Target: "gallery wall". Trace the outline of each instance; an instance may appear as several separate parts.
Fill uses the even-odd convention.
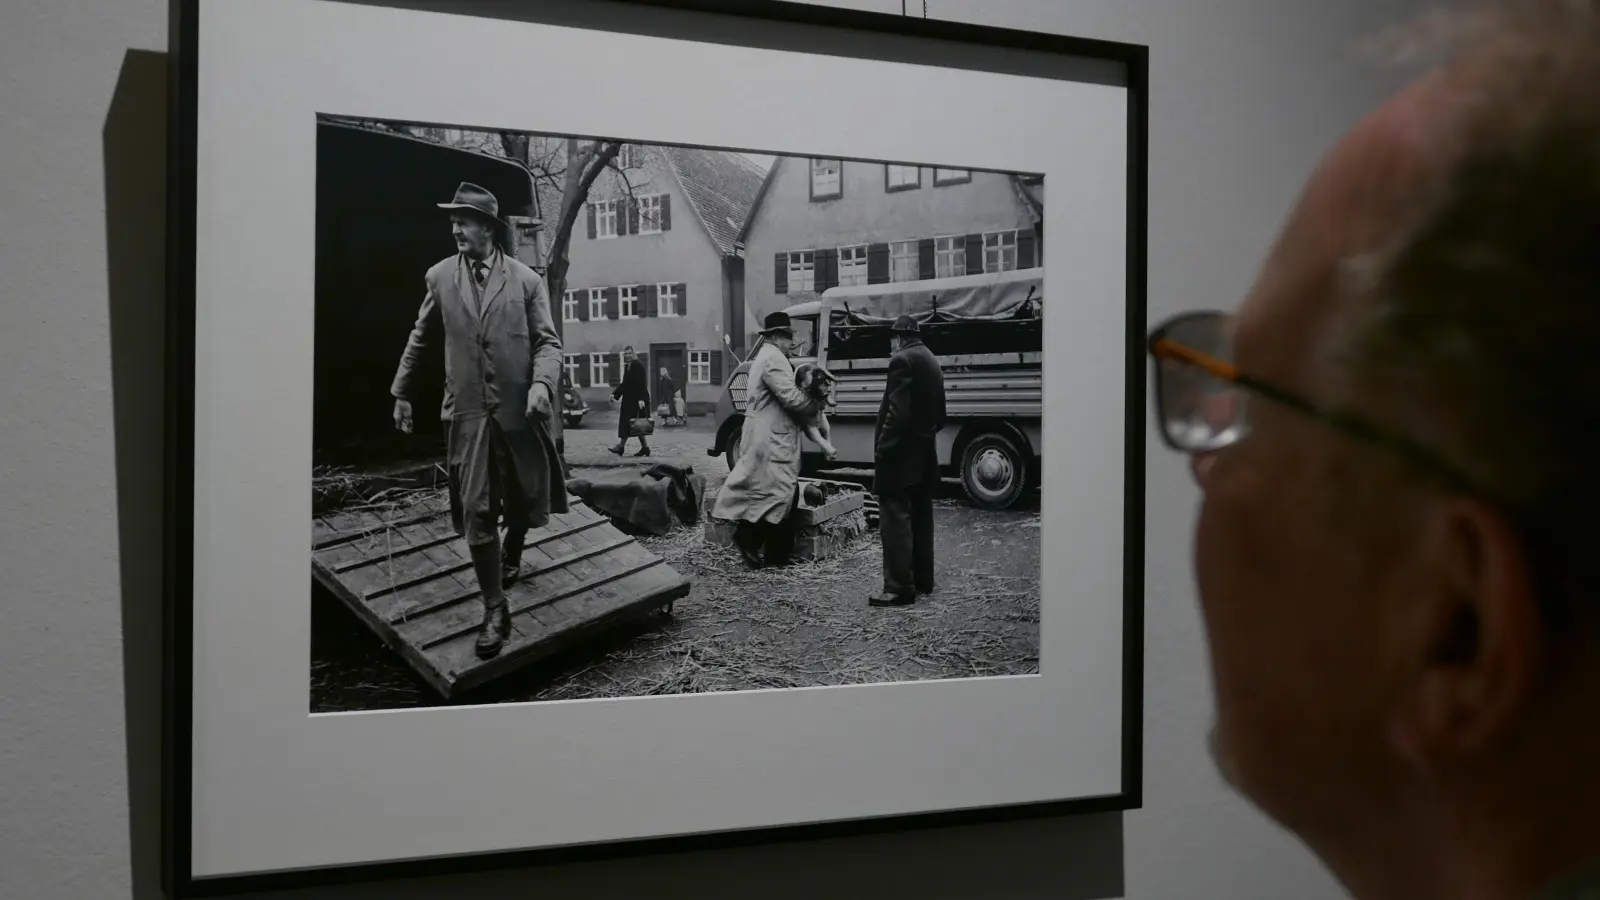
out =
[[[164,0],[11,0],[0,13],[0,260],[7,316],[0,338],[0,718],[0,897],[157,898],[157,753],[159,598],[161,256]],[[1308,854],[1220,785],[1204,749],[1211,697],[1187,554],[1195,495],[1181,468],[1151,437],[1148,470],[1146,603],[1145,808],[1134,813],[701,854],[295,894],[305,898],[691,897],[1137,898],[1141,900],[1330,900],[1344,895]],[[1207,0],[927,0],[930,17],[1145,43],[1152,47],[1149,284],[1152,318],[1188,306],[1231,305],[1248,286],[1254,266],[1319,153],[1392,83],[1392,77],[1355,56],[1355,41],[1412,4],[1393,0]],[[828,0],[832,5],[899,13],[902,0]]]

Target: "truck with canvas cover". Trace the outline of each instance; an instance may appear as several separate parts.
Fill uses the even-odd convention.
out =
[[[794,365],[816,362],[836,376],[834,405],[827,411],[838,456],[826,461],[819,446],[802,439],[803,469],[812,473],[827,469],[872,469],[875,417],[887,385],[891,324],[903,313],[917,319],[925,343],[940,361],[945,381],[947,418],[937,440],[941,468],[946,476],[958,477],[972,503],[983,508],[1000,509],[1013,507],[1029,488],[1038,486],[1042,428],[1043,268],[891,283],[832,287],[816,299],[787,307],[795,332]],[[718,403],[716,439],[708,454],[725,456],[730,468],[738,456],[748,369],[747,361],[731,372]]]

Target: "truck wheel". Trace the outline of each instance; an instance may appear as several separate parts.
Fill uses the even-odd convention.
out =
[[[1027,472],[1027,460],[1010,439],[1000,434],[986,433],[974,438],[965,448],[962,457],[960,471],[963,486],[971,502],[979,508],[998,510],[1009,508],[1019,499],[1025,489]]]

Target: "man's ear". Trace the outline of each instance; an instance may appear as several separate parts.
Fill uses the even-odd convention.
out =
[[[1403,758],[1424,773],[1436,773],[1462,758],[1492,750],[1506,739],[1528,704],[1544,668],[1547,640],[1525,543],[1504,516],[1488,505],[1472,499],[1452,499],[1428,514],[1418,546],[1419,565],[1416,588],[1396,601],[1406,606],[1392,617],[1396,670],[1400,677],[1390,723],[1392,740]]]

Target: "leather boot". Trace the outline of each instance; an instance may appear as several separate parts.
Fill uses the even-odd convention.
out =
[[[747,566],[752,569],[760,569],[764,567],[764,561],[762,557],[762,535],[756,524],[746,521],[738,521],[735,526],[732,542]]]
[[[509,610],[505,597],[502,595],[495,599],[483,598],[485,612],[480,634],[475,646],[477,655],[483,659],[493,658],[499,654],[509,634],[510,628]]]
[[[501,571],[502,558],[498,541],[490,541],[470,547],[474,568],[479,581],[484,612],[480,634],[475,646],[479,658],[487,659],[498,655],[509,633],[510,628],[509,611],[501,583]]]
[[[524,570],[523,563],[521,558],[525,544],[525,531],[508,530],[505,537],[501,568],[501,583],[503,588],[514,584],[522,577]]]

